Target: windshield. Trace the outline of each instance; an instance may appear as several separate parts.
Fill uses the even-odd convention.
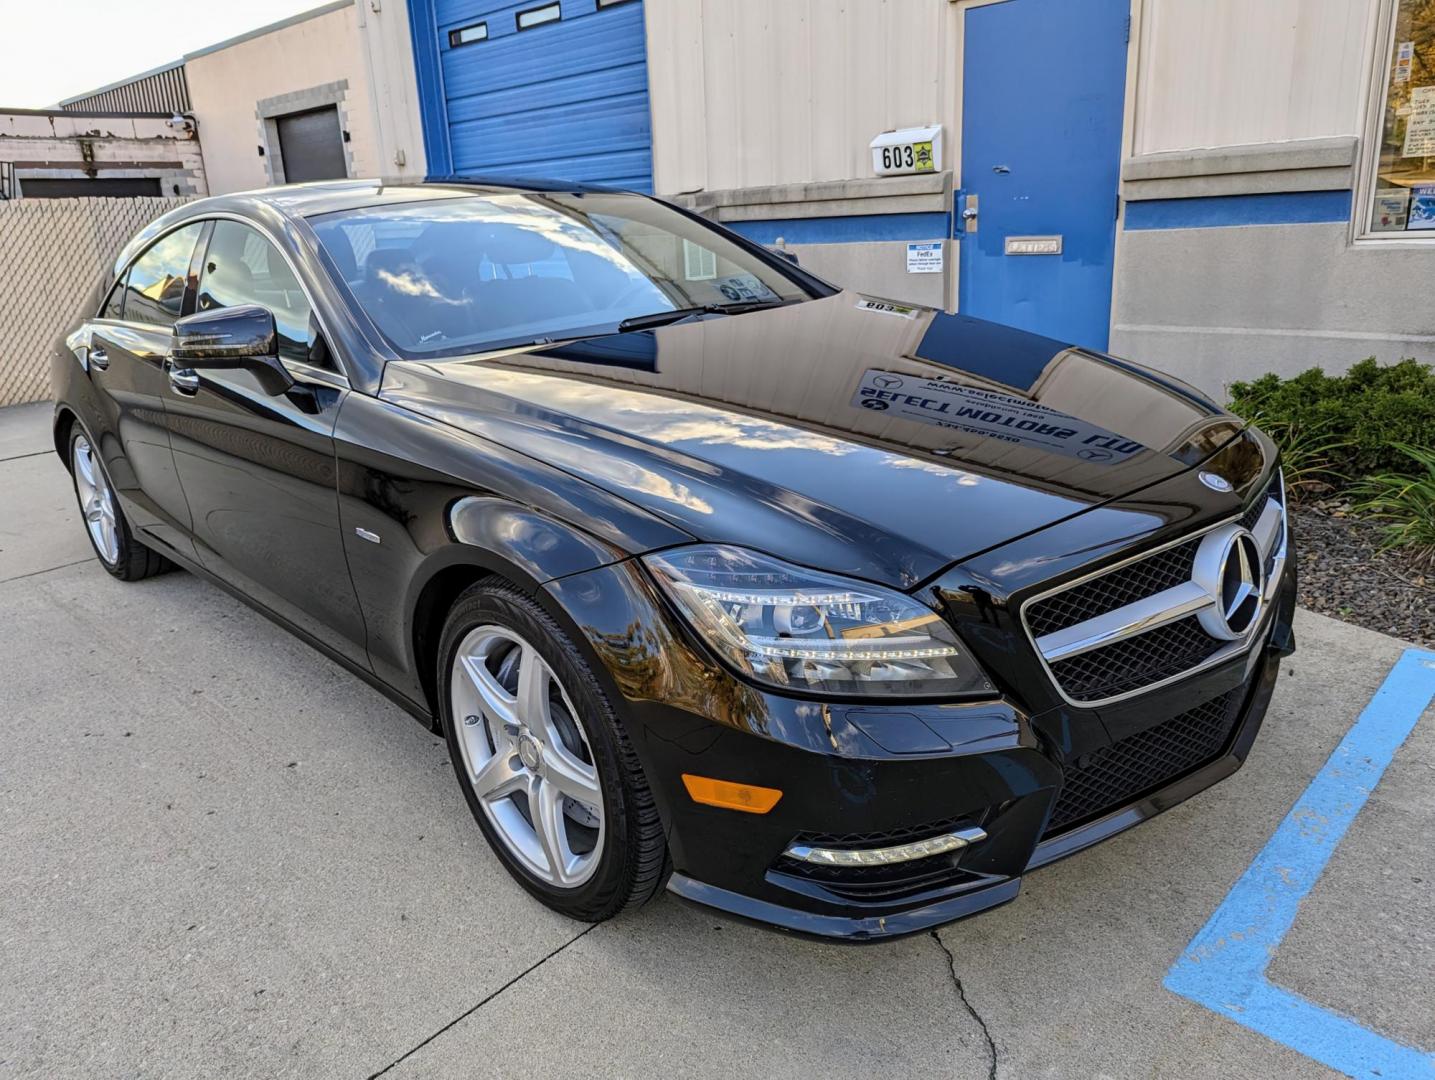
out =
[[[806,299],[810,294],[793,280],[723,235],[655,201],[638,195],[611,193],[527,193],[459,197],[406,205],[376,207],[317,216],[310,221],[334,269],[344,280],[355,302],[402,354],[427,358],[473,352],[542,339],[557,340],[617,331],[623,321],[661,313],[729,305],[765,305]]]

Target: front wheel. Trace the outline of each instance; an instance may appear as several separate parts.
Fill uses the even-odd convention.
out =
[[[99,560],[109,573],[123,581],[136,581],[162,572],[174,565],[135,538],[119,504],[99,456],[84,431],[76,430],[71,439],[70,465],[76,495],[91,543]]]
[[[587,663],[555,621],[531,599],[510,586],[481,583],[464,592],[450,611],[441,641],[442,718],[451,757],[469,806],[488,842],[513,877],[547,906],[572,917],[595,923],[649,899],[662,884],[667,870],[666,846],[653,798],[627,737]]]

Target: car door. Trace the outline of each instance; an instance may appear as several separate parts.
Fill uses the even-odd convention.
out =
[[[98,318],[91,321],[87,362],[96,393],[100,430],[90,432],[133,527],[192,558],[193,550],[189,540],[190,514],[179,483],[162,404],[168,382],[163,366],[174,323],[194,301],[189,279],[192,257],[204,228],[199,222],[166,233],[137,256],[115,283]]]
[[[246,370],[186,370],[169,361],[165,407],[179,478],[192,514],[194,542],[205,568],[304,632],[352,660],[366,664],[364,628],[339,533],[333,429],[349,384],[334,360],[296,271],[273,242],[251,225],[230,219],[215,219],[198,272],[196,311],[258,303],[275,314],[281,359],[296,383],[286,394],[270,393]]]

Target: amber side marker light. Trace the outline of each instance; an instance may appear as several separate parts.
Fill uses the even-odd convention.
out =
[[[697,803],[750,813],[760,814],[767,813],[777,804],[783,794],[780,790],[753,785],[736,783],[690,774],[682,774],[682,779],[691,798]]]

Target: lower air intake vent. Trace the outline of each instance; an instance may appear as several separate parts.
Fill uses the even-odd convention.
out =
[[[1243,699],[1243,690],[1239,688],[1123,740],[1084,756],[1076,765],[1068,769],[1045,833],[1047,838],[1126,805],[1219,757],[1230,742]]]

